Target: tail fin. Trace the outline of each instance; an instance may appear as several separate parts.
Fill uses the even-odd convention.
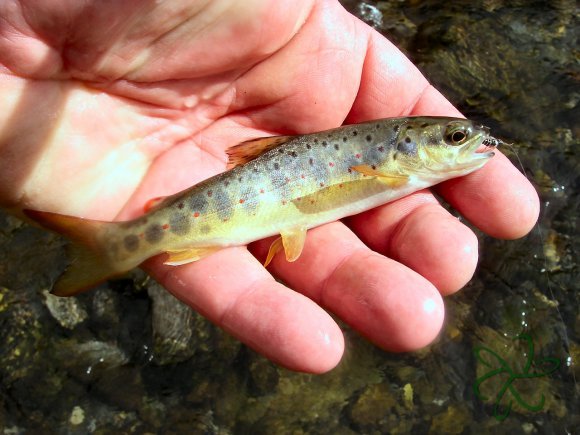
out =
[[[82,292],[110,278],[124,273],[124,271],[118,271],[103,252],[105,248],[101,243],[99,237],[104,227],[116,224],[109,222],[99,221],[35,210],[24,210],[25,215],[49,230],[62,234],[73,242],[68,246],[69,264],[67,268],[54,285],[51,292],[58,296],[71,296]]]

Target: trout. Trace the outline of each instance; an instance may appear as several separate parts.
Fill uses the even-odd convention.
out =
[[[375,120],[305,135],[268,137],[247,141],[228,149],[228,170],[203,181],[179,193],[166,197],[145,214],[133,220],[122,222],[104,222],[34,210],[25,210],[26,214],[43,226],[66,236],[73,242],[69,246],[70,264],[53,287],[53,293],[60,296],[74,295],[110,278],[124,274],[151,257],[162,253],[166,255],[165,264],[177,266],[201,259],[222,248],[242,245],[274,235],[281,236],[271,244],[265,267],[279,250],[284,250],[287,261],[295,261],[302,252],[308,229],[373,208],[449,179],[465,175],[482,167],[495,154],[491,150],[502,142],[489,135],[489,129],[465,119],[438,117],[407,117]]]

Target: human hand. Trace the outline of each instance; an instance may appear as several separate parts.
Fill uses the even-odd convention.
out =
[[[174,193],[225,169],[225,149],[245,139],[272,134],[302,134],[375,118],[411,115],[459,115],[392,44],[330,0],[272,1],[135,1],[104,5],[100,2],[40,2],[23,0],[0,3],[0,92],[4,105],[0,134],[0,204],[13,209],[31,208],[104,220],[126,219],[138,216],[149,199]],[[145,268],[177,297],[244,342],[276,362],[294,370],[325,372],[337,364],[344,350],[343,333],[324,309],[331,311],[382,348],[395,351],[413,350],[431,342],[441,328],[444,312],[441,296],[459,290],[472,276],[477,262],[477,239],[469,229],[442,208],[429,190],[420,192],[357,216],[310,230],[302,256],[294,264],[277,257],[267,271],[245,247],[228,248],[195,263],[177,267],[163,266],[157,258],[146,263]],[[438,185],[437,191],[475,225],[494,237],[517,238],[528,232],[537,219],[539,204],[533,187],[499,152],[484,168],[468,176]],[[270,241],[261,241],[249,249],[263,259]]]

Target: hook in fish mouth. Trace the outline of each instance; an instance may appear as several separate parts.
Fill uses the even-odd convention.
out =
[[[482,142],[481,144],[487,147],[494,148],[496,148],[501,145],[505,145],[505,143],[501,140],[489,135],[490,131],[490,128],[486,126],[480,124],[479,128],[485,133],[485,137]]]
[[[492,136],[489,136],[482,140],[482,145],[489,147],[496,148],[500,145],[506,145],[503,141]]]

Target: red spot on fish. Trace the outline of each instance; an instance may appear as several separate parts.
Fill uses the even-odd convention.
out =
[[[192,215],[196,218],[200,216],[200,213],[198,212],[196,212]]]
[[[343,184],[339,184],[339,188],[342,188],[343,186]]]
[[[323,187],[324,185],[324,184],[322,181],[320,184],[320,187]]]
[[[246,201],[244,199],[240,199],[239,202],[241,204],[242,204]]]
[[[332,167],[334,167],[334,163],[333,162],[329,162],[329,166]]]
[[[285,180],[286,183],[288,184],[290,182],[290,178],[286,177]]]
[[[301,199],[303,198],[299,197],[298,196],[297,201],[301,201]]]
[[[165,224],[161,227],[165,230],[169,229],[169,224]]]
[[[260,193],[263,194],[265,193],[265,190],[264,189],[260,189]]]
[[[354,156],[358,159],[360,159],[361,158],[361,154],[359,153],[358,153]]]
[[[350,168],[348,168],[348,173],[352,173],[352,169]]]
[[[310,203],[313,204],[316,202],[313,200],[311,200]]]
[[[207,196],[210,197],[212,197],[213,193],[211,190],[207,192]]]
[[[305,175],[303,174],[301,174],[301,178],[304,179],[305,179]]]
[[[282,201],[282,205],[286,205],[287,203],[287,201],[283,200]]]
[[[139,236],[140,238],[144,238],[144,233],[140,233]]]

